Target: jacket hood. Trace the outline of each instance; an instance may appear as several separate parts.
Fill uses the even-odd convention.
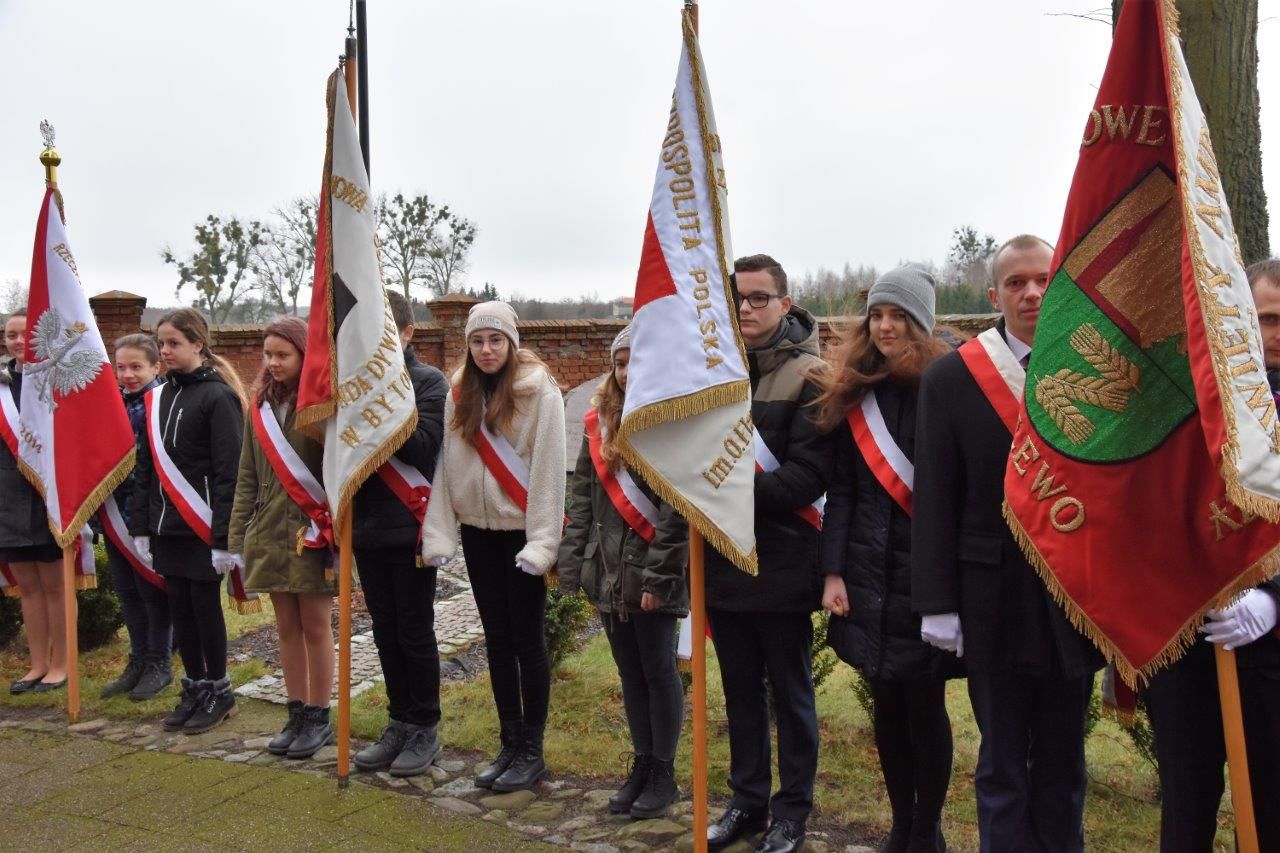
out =
[[[226,382],[214,367],[207,365],[203,365],[191,372],[172,370],[165,374],[165,380],[172,384],[185,386],[202,382]]]
[[[754,357],[762,372],[769,372],[782,361],[803,354],[821,357],[818,322],[811,313],[794,304],[780,324],[780,328],[772,342],[760,348],[748,351],[750,356]]]

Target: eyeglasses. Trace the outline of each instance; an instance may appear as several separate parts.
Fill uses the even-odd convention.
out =
[[[768,306],[770,300],[785,298],[780,295],[761,292],[755,292],[748,294],[740,294],[740,301],[746,303],[754,309],[762,309]]]

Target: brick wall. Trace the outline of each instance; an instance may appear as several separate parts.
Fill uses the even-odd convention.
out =
[[[571,389],[607,371],[609,346],[628,321],[615,319],[525,321],[519,324],[522,345],[534,351],[549,364],[562,389]],[[451,294],[430,304],[434,321],[417,324],[413,344],[418,358],[450,373],[461,364],[464,353],[463,333],[468,311],[478,300],[461,294]],[[146,298],[119,291],[110,291],[89,299],[108,349],[117,337],[140,330]],[[233,364],[248,385],[258,374],[261,355],[261,325],[226,325],[213,328],[213,349]],[[939,315],[938,323],[972,336],[993,325],[996,315]],[[840,320],[820,318],[820,342],[825,353],[835,340]]]

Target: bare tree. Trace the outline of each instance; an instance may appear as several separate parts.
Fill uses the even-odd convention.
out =
[[[407,199],[401,192],[388,199],[384,196],[379,198],[376,208],[384,279],[387,285],[399,287],[407,299],[411,298],[411,289],[414,285],[427,287],[434,296],[439,297],[457,289],[467,266],[467,257],[476,235],[476,225],[453,212],[448,205],[436,205],[424,193]]]
[[[4,284],[0,286],[0,313],[7,315],[17,311],[25,309],[27,302],[27,287],[17,278],[4,280]]]
[[[211,213],[205,221],[194,225],[195,250],[185,258],[178,258],[167,244],[161,252],[163,262],[177,266],[179,280],[175,292],[180,299],[185,286],[195,290],[194,306],[205,312],[213,324],[225,323],[235,305],[250,299],[259,289],[256,279],[252,274],[252,259],[264,237],[264,225],[256,220],[245,223],[234,217],[224,221]]]
[[[262,300],[276,312],[297,314],[299,293],[311,283],[314,272],[315,256],[317,199],[313,196],[296,198],[272,211],[273,220],[264,227],[261,240],[251,254],[250,267],[260,289]]]

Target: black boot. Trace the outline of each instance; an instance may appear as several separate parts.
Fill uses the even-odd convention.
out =
[[[200,704],[181,729],[186,734],[197,734],[209,731],[217,726],[236,713],[238,709],[229,678],[225,677],[217,681],[205,681]]]
[[[629,776],[621,787],[608,801],[608,811],[613,814],[624,814],[630,812],[631,806],[640,795],[644,788],[649,776],[652,756],[644,754],[637,753],[632,756]]]
[[[388,769],[404,746],[408,737],[408,731],[406,725],[395,720],[389,720],[378,741],[357,753],[352,760],[358,771],[370,772]]]
[[[133,690],[142,676],[145,668],[145,663],[143,658],[130,655],[123,673],[117,678],[103,687],[100,693],[100,698],[106,699]]]
[[[178,705],[163,720],[163,730],[170,732],[182,731],[185,724],[195,712],[201,701],[204,682],[196,681],[183,677],[181,681],[181,696]]]
[[[140,678],[129,693],[129,699],[136,701],[140,701],[153,698],[170,685],[174,681],[169,661],[159,658],[147,657],[145,661],[145,665]]]
[[[544,725],[530,725],[526,724],[523,728],[521,739],[514,758],[506,770],[493,782],[492,789],[497,792],[506,792],[529,789],[547,773],[543,752]]]
[[[288,758],[298,760],[312,757],[318,750],[332,741],[334,734],[330,721],[330,710],[328,706],[318,706],[304,705],[301,713],[302,721],[301,729],[286,753]]]
[[[911,815],[909,814],[901,817],[894,815],[890,833],[879,848],[879,853],[906,853],[913,823]]]
[[[495,780],[505,772],[515,758],[520,739],[522,720],[502,720],[500,724],[500,738],[501,748],[494,760],[475,777],[474,784],[478,787],[491,789]]]
[[[940,820],[931,822],[923,820],[917,820],[913,824],[908,842],[904,849],[907,853],[946,853],[945,841],[942,833]]]
[[[674,762],[653,758],[648,780],[642,792],[629,809],[631,816],[636,819],[644,819],[655,818],[665,814],[669,806],[679,798],[680,793],[674,778]]]
[[[426,772],[440,751],[441,747],[436,726],[412,726],[408,738],[403,748],[390,766],[390,775],[394,777],[407,777],[419,775]]]
[[[279,734],[268,743],[266,749],[271,755],[282,756],[287,754],[291,746],[301,730],[303,721],[302,714],[304,703],[300,700],[295,699],[287,701],[288,718],[285,725]]]

